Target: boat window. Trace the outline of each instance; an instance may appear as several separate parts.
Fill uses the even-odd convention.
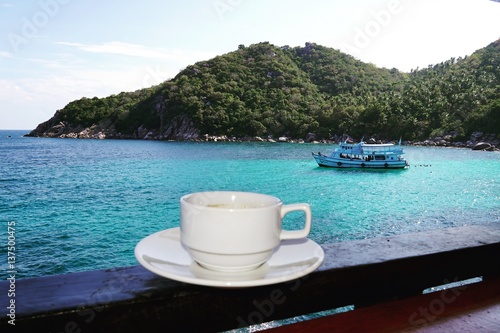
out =
[[[385,156],[383,155],[375,155],[375,160],[385,160]]]

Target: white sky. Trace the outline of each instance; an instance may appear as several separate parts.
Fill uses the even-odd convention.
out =
[[[134,0],[0,0],[0,129],[33,129],[71,101],[84,97],[102,97],[151,86],[173,77],[188,65],[236,50],[240,44],[247,45],[267,41],[277,46],[303,46],[308,41],[346,52],[365,62],[370,62],[380,67],[397,68],[403,71],[425,67],[456,57],[468,55],[500,38],[500,3],[489,0],[258,0]]]

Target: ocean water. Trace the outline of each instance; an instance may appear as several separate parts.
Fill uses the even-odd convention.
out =
[[[339,170],[318,167],[311,155],[311,151],[329,153],[335,145],[278,143],[207,143],[119,140],[87,140],[28,138],[21,136],[29,131],[0,131],[0,216],[3,245],[0,251],[0,270],[7,271],[7,254],[8,224],[15,224],[15,248],[17,278],[34,277],[124,266],[136,265],[133,248],[143,238],[157,231],[179,226],[179,198],[186,193],[210,190],[233,190],[259,192],[277,196],[285,203],[307,202],[312,206],[313,226],[310,238],[319,243],[327,243],[416,232],[425,230],[475,224],[500,223],[500,154],[452,148],[405,147],[406,157],[412,166],[405,170]],[[284,219],[285,228],[299,228],[302,220],[301,213],[291,213]]]

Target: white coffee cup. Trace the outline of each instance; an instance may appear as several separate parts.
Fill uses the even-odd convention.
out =
[[[210,270],[233,272],[251,270],[257,268],[269,259],[281,240],[292,239],[298,239],[307,237],[311,229],[312,215],[310,207],[307,203],[292,204],[284,205],[281,200],[273,196],[249,192],[215,191],[194,193],[183,196],[180,200],[180,217],[181,243],[193,259],[202,266]],[[282,222],[285,215],[293,211],[303,211],[305,215],[304,229],[290,231],[282,229]]]

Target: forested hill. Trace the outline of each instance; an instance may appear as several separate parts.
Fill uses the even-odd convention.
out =
[[[336,134],[348,133],[352,136],[376,136],[383,138],[423,139],[433,135],[452,134],[458,139],[468,137],[474,130],[498,134],[500,130],[500,39],[464,58],[451,59],[435,65],[405,73],[392,69],[378,68],[371,64],[364,63],[337,50],[306,42],[304,47],[278,47],[266,42],[248,46],[240,45],[236,51],[190,65],[173,78],[157,86],[132,92],[124,92],[104,98],[84,98],[71,102],[32,132],[30,136],[147,138],[187,140],[199,138],[206,134],[232,137],[261,136],[304,138],[309,133],[315,133],[318,138],[328,138]]]

